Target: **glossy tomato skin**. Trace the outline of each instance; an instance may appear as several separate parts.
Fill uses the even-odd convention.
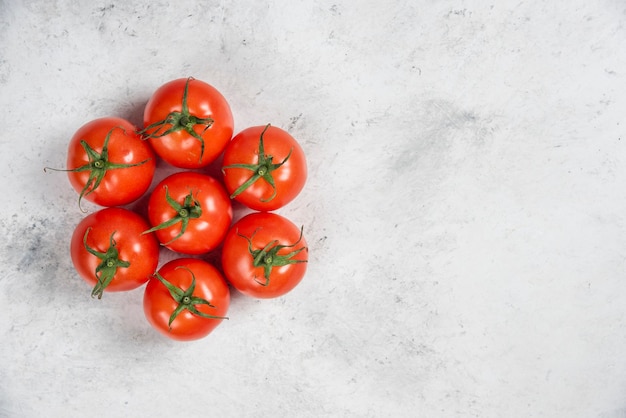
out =
[[[252,209],[259,211],[271,211],[281,208],[296,198],[303,188],[307,178],[307,167],[305,155],[299,143],[287,132],[277,127],[269,126],[263,135],[264,153],[273,157],[273,163],[280,163],[292,152],[283,165],[272,172],[276,188],[276,195],[270,201],[263,201],[270,198],[275,191],[266,180],[260,178],[241,193],[233,198],[239,202]],[[228,145],[224,152],[223,167],[235,164],[256,164],[259,160],[259,144],[260,138],[266,126],[254,126],[246,129],[238,133]],[[254,173],[249,170],[241,168],[224,168],[224,182],[227,190],[230,195],[249,179]]]
[[[145,290],[143,303],[145,316],[150,324],[162,334],[174,340],[185,341],[196,340],[204,337],[213,331],[223,320],[207,318],[196,315],[186,310],[182,311],[171,324],[171,330],[168,324],[170,317],[178,305],[166,287],[154,276],[148,283]],[[228,311],[230,300],[230,290],[221,273],[212,265],[203,260],[191,258],[180,258],[168,262],[159,269],[159,274],[175,286],[184,290],[188,289],[192,282],[190,271],[194,274],[196,282],[193,295],[206,300],[212,304],[214,308],[204,305],[196,305],[197,309],[206,314],[221,317],[225,317]]]
[[[182,223],[180,222],[166,228],[155,231],[157,239],[169,249],[183,254],[196,255],[206,253],[219,247],[231,224],[233,216],[231,202],[223,186],[214,178],[204,174],[193,172],[180,172],[168,176],[158,184],[152,192],[148,204],[148,216],[151,226],[157,226],[176,216],[178,212],[166,201],[166,190],[170,197],[177,202],[182,203],[190,192],[200,205],[202,212],[201,217],[189,220],[184,234],[172,241],[181,231]]]
[[[151,184],[154,175],[156,164],[156,157],[148,143],[140,139],[136,132],[136,127],[128,121],[120,118],[108,117],[94,120],[87,123],[78,129],[71,139],[68,147],[67,164],[67,169],[72,170],[90,163],[89,157],[81,143],[83,139],[94,151],[101,153],[107,134],[111,133],[108,143],[108,159],[111,163],[124,164],[136,164],[146,160],[146,162],[138,166],[108,170],[97,188],[82,197],[99,205],[108,207],[124,205],[135,201],[145,193]],[[82,191],[90,176],[89,171],[75,172],[68,171],[68,177],[71,184],[78,193]],[[113,129],[117,127],[122,129]]]
[[[266,212],[257,212],[245,216],[233,225],[226,236],[222,250],[222,268],[227,280],[235,289],[248,296],[263,299],[279,297],[291,291],[300,283],[306,272],[308,256],[308,248],[305,238],[300,236],[301,230],[289,220],[277,214]],[[291,245],[298,242],[294,247],[281,249],[278,254],[283,255],[304,248],[292,258],[303,262],[272,268],[270,277],[267,286],[263,286],[264,278],[264,267],[255,267],[248,246],[248,242],[244,237],[251,239],[253,249],[261,249],[276,239],[280,245]]]
[[[200,118],[213,118],[213,124],[208,128],[198,124],[194,129],[204,140],[204,152],[199,141],[183,129],[167,135],[155,138],[149,138],[150,143],[157,154],[168,163],[176,167],[190,169],[203,167],[211,163],[221,154],[233,135],[234,121],[230,107],[226,99],[216,88],[205,82],[193,78],[189,80],[187,103],[190,115]],[[183,94],[188,78],[181,78],[166,83],[156,90],[147,103],[144,112],[144,127],[166,119],[171,112],[180,112],[182,108]]]
[[[81,277],[92,287],[96,285],[95,271],[98,265],[102,260],[88,252],[83,243],[83,239],[87,230],[90,229],[87,238],[87,244],[96,251],[106,252],[110,245],[110,238],[113,233],[115,245],[119,252],[119,258],[130,263],[128,268],[119,268],[110,284],[105,288],[105,292],[125,291],[135,289],[146,283],[157,267],[159,258],[159,245],[153,234],[142,234],[148,227],[148,223],[139,215],[129,210],[121,208],[105,208],[87,216],[78,224],[73,233],[70,246],[71,258],[75,268]]]

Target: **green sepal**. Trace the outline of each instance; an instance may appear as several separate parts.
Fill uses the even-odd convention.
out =
[[[266,131],[271,125],[267,124],[261,134],[259,141],[258,160],[256,164],[233,164],[222,167],[222,172],[227,169],[236,168],[244,169],[252,171],[254,173],[229,196],[233,199],[261,178],[267,182],[272,187],[273,193],[268,199],[260,199],[263,203],[271,201],[276,196],[277,192],[272,172],[282,166],[291,156],[293,149],[291,149],[286,157],[279,163],[273,163],[273,156],[265,154],[264,145],[264,135]]]
[[[168,324],[171,330],[171,325],[180,313],[186,310],[190,311],[192,314],[211,319],[228,319],[228,317],[217,316],[204,313],[200,311],[196,308],[196,305],[206,305],[212,308],[216,307],[205,299],[193,296],[196,284],[196,279],[194,274],[188,267],[180,266],[176,268],[183,268],[189,271],[192,276],[192,284],[185,290],[184,290],[174,285],[157,272],[153,275],[167,288],[172,298],[179,304],[172,313],[169,319]]]
[[[284,248],[290,248],[294,247],[302,240],[303,232],[303,228],[301,226],[300,235],[297,241],[289,245],[280,245],[276,239],[268,243],[261,249],[253,249],[252,240],[257,231],[255,231],[249,238],[239,233],[237,234],[248,241],[248,250],[253,260],[253,267],[263,267],[264,273],[264,281],[260,281],[255,277],[256,282],[263,286],[269,285],[271,272],[274,267],[279,267],[292,264],[306,262],[309,260],[295,260],[292,258],[308,247],[302,247],[287,254],[278,255],[279,251]]]
[[[141,233],[145,234],[170,227],[180,222],[181,224],[181,230],[173,239],[161,245],[167,245],[179,238],[186,232],[190,219],[198,219],[202,214],[202,209],[199,201],[194,197],[192,192],[185,196],[183,203],[181,204],[175,201],[169,194],[168,187],[165,185],[165,198],[169,205],[178,213],[172,218]]]
[[[109,241],[109,248],[104,252],[97,251],[87,244],[87,238],[91,228],[86,229],[83,239],[83,244],[85,249],[91,254],[102,260],[96,268],[95,275],[97,282],[92,291],[90,296],[101,299],[105,289],[114,278],[118,268],[128,268],[130,263],[119,258],[119,252],[116,247],[116,243],[114,237],[116,231],[112,232]]]
[[[100,153],[93,149],[85,140],[81,140],[80,143],[88,157],[89,162],[79,167],[72,169],[56,169],[48,167],[44,168],[44,172],[48,169],[55,171],[74,172],[78,172],[89,171],[89,175],[88,179],[80,193],[78,202],[80,210],[85,212],[81,206],[82,198],[90,194],[99,187],[107,171],[115,169],[128,168],[142,165],[150,161],[150,158],[137,163],[127,164],[113,163],[108,160],[108,143],[111,135],[114,129],[120,129],[125,132],[124,127],[118,126],[111,129],[107,134]]]
[[[174,111],[168,114],[165,119],[153,123],[136,132],[145,139],[152,138],[159,138],[183,130],[201,143],[201,151],[199,161],[201,161],[204,153],[205,145],[204,138],[193,129],[197,125],[201,125],[205,126],[202,134],[211,127],[214,122],[213,118],[200,118],[190,114],[187,101],[188,99],[188,88],[190,80],[193,80],[193,77],[189,77],[186,82],[184,89],[181,107],[181,111]]]

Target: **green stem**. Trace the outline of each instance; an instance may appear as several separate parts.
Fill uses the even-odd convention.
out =
[[[183,268],[189,271],[192,277],[192,284],[185,290],[174,285],[157,272],[153,275],[167,288],[172,298],[179,304],[172,313],[167,324],[171,330],[171,325],[180,313],[186,310],[195,315],[210,319],[228,319],[228,317],[218,316],[207,314],[198,310],[195,305],[206,305],[212,308],[217,308],[205,299],[194,296],[193,294],[196,284],[196,279],[194,274],[188,267],[180,266],[176,268]]]
[[[104,252],[97,251],[87,244],[87,238],[91,228],[87,228],[83,238],[83,244],[86,250],[91,254],[102,260],[95,269],[95,275],[97,282],[92,291],[91,296],[101,299],[105,289],[115,277],[118,268],[128,268],[130,263],[119,258],[119,252],[116,247],[116,243],[114,239],[115,230],[110,236],[108,249]]]
[[[201,118],[191,114],[188,107],[188,94],[189,82],[194,79],[190,76],[186,81],[184,89],[181,106],[181,111],[174,111],[168,114],[165,119],[153,123],[138,132],[144,139],[153,138],[160,138],[182,130],[183,130],[201,143],[201,151],[199,161],[201,161],[204,153],[205,146],[205,142],[202,136],[214,123],[213,118]],[[200,135],[195,129],[197,125],[205,126]]]
[[[254,173],[230,195],[230,199],[234,198],[260,179],[264,180],[272,187],[273,193],[269,198],[260,200],[263,202],[267,202],[272,200],[276,196],[277,192],[274,179],[272,172],[282,166],[291,156],[293,149],[291,149],[286,157],[279,163],[273,163],[273,156],[265,154],[264,145],[264,135],[271,124],[267,124],[261,134],[259,140],[258,159],[256,164],[232,164],[222,167],[223,172],[228,169],[236,168],[248,170]]]
[[[289,245],[280,245],[277,240],[270,241],[261,249],[253,249],[252,240],[257,231],[256,229],[251,236],[247,237],[239,233],[237,234],[248,241],[248,250],[253,260],[253,267],[263,267],[264,273],[264,280],[262,281],[255,279],[256,282],[263,286],[269,286],[271,273],[273,268],[293,264],[306,262],[309,260],[294,260],[293,257],[308,247],[302,247],[286,254],[278,254],[278,252],[284,248],[293,248],[302,240],[303,232],[303,228],[301,226],[300,235],[297,241]]]
[[[108,160],[108,144],[111,136],[114,129],[120,129],[125,132],[123,127],[118,126],[111,129],[106,135],[101,152],[99,153],[90,146],[85,140],[81,140],[80,143],[88,157],[89,162],[79,167],[72,169],[58,169],[46,167],[44,171],[48,170],[70,172],[81,172],[88,171],[89,175],[88,179],[81,191],[79,195],[79,199],[78,203],[81,211],[85,212],[81,206],[82,198],[94,192],[100,185],[104,177],[108,170],[120,169],[134,167],[142,165],[150,161],[150,158],[137,163],[127,164],[114,163]]]
[[[141,233],[145,234],[170,227],[179,223],[181,223],[181,228],[178,234],[168,242],[161,244],[164,245],[168,245],[183,235],[186,231],[190,220],[199,218],[202,214],[202,209],[198,200],[194,198],[192,192],[185,196],[182,204],[179,203],[170,196],[167,185],[165,187],[165,198],[169,205],[176,211],[176,215],[170,219]]]

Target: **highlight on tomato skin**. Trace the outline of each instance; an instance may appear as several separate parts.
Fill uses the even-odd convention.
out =
[[[179,341],[191,341],[203,338],[210,334],[226,319],[230,303],[230,290],[226,281],[218,269],[211,264],[201,259],[183,257],[164,264],[148,283],[145,288],[143,303],[145,317],[150,325],[161,334],[168,338]]]
[[[149,99],[144,110],[144,127],[139,133],[149,141],[155,152],[166,162],[175,167],[186,169],[195,169],[207,166],[220,156],[232,137],[234,130],[234,120],[229,103],[219,90],[207,83],[191,77],[172,80],[159,87]]]
[[[231,198],[256,211],[273,211],[283,207],[294,200],[303,189],[307,179],[307,163],[303,149],[293,136],[283,129],[268,124],[266,125],[249,127],[238,133],[230,142],[224,152],[222,167],[225,186]]]
[[[79,195],[79,200],[84,199],[101,206],[109,207],[126,205],[139,199],[149,188],[153,179],[156,167],[156,156],[148,143],[140,139],[133,124],[125,119],[114,117],[105,117],[90,121],[79,128],[71,138],[68,147],[66,170],[70,183]]]
[[[285,217],[271,212],[256,212],[244,216],[231,227],[223,243],[221,261],[224,274],[228,282],[238,291],[248,296],[261,299],[266,299],[280,297],[292,291],[302,280],[307,270],[308,254],[308,247],[303,232],[303,228],[298,227]]]

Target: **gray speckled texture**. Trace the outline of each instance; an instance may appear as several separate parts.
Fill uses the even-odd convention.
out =
[[[0,295],[0,417],[99,417],[196,415],[234,417],[623,417],[626,413],[626,6],[622,1],[517,2],[343,1],[81,1],[0,1],[1,196]],[[153,332],[143,317],[141,290],[90,300],[89,289],[74,272],[68,254],[70,233],[83,215],[64,173],[43,173],[43,166],[63,167],[68,139],[80,125],[94,118],[113,114],[141,124],[142,107],[154,89],[167,80],[191,75],[215,85],[232,105],[237,130],[268,122],[287,129],[300,141],[309,159],[310,178],[301,196],[280,212],[305,228],[310,248],[309,270],[301,286],[283,298],[261,302],[234,294],[228,321],[207,338],[194,343],[175,343]]]

